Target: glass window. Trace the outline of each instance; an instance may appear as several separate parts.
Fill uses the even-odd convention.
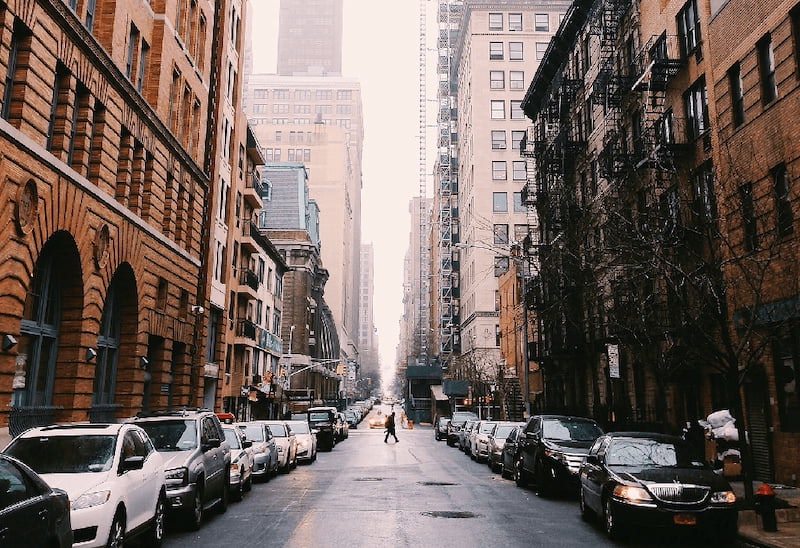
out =
[[[521,150],[521,142],[525,137],[525,131],[512,130],[511,134],[512,146],[512,150]]]
[[[492,161],[492,180],[507,180],[507,165],[506,161]]]
[[[492,144],[492,149],[506,149],[506,132],[503,130],[492,130],[491,134]]]
[[[732,121],[734,126],[740,126],[744,121],[744,105],[743,88],[740,69],[740,65],[737,61],[728,71],[729,91],[731,103]]]
[[[699,137],[705,132],[708,127],[708,114],[707,101],[705,87],[705,83],[702,78],[688,90],[684,97],[687,122],[687,129],[690,138],[695,139]]]
[[[536,13],[535,16],[535,31],[544,32],[549,32],[549,15],[546,13]]]
[[[508,212],[507,194],[506,192],[493,192],[493,212]]]
[[[777,85],[775,75],[775,65],[774,54],[771,39],[771,35],[767,34],[757,43],[759,75],[761,83],[762,103],[767,104],[777,98]]]
[[[490,73],[490,89],[497,89],[502,90],[505,86],[504,71],[491,70]]]
[[[513,192],[513,206],[514,212],[526,212],[527,210],[525,206],[522,201],[522,192]],[[519,241],[520,239],[515,236],[515,240]],[[518,225],[515,228],[515,235],[516,233],[516,229]],[[528,225],[522,225],[526,227]]]
[[[524,111],[523,111],[521,106],[522,100],[513,100],[510,102],[511,114],[511,120],[521,120],[525,119]]]
[[[489,56],[490,60],[503,60],[504,56],[504,47],[503,42],[489,42]]]
[[[700,31],[699,16],[696,4],[696,0],[689,0],[681,9],[677,15],[677,22],[678,32],[681,42],[682,53],[685,58],[696,49],[700,42]]]
[[[509,42],[509,60],[523,60],[523,42]]]
[[[512,161],[512,179],[516,181],[523,181],[527,179],[526,163],[523,159],[522,161]]]
[[[772,171],[775,193],[777,220],[777,227],[780,235],[784,236],[793,232],[793,218],[792,205],[790,199],[790,185],[789,176],[785,164],[778,164]]]
[[[496,120],[500,120],[505,119],[505,102],[501,100],[491,100],[491,119]]]
[[[755,214],[752,183],[747,183],[739,187],[740,203],[740,209],[742,217],[742,221],[744,238],[743,244],[746,251],[751,251],[757,248],[758,244],[758,239]]]
[[[524,71],[509,71],[509,88],[513,90],[520,90],[524,89]]]
[[[540,60],[544,59],[548,46],[549,42],[536,42],[536,60]]]
[[[503,31],[503,13],[489,13],[489,31]]]
[[[508,13],[508,25],[509,31],[523,31],[523,22],[522,13]]]
[[[495,244],[507,244],[509,240],[509,226],[506,224],[495,224],[493,228],[494,237],[493,242]]]

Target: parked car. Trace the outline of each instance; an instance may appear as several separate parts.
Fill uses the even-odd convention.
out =
[[[327,406],[321,407],[312,407],[307,410],[308,421],[311,427],[315,432],[317,436],[318,449],[324,451],[331,451],[336,444],[336,415],[337,411],[335,407]]]
[[[478,418],[475,413],[467,411],[455,411],[452,415],[450,423],[448,426],[447,445],[451,446],[455,446],[459,445],[460,435],[463,428],[467,420],[477,420]]]
[[[253,459],[252,476],[254,481],[266,481],[278,473],[279,463],[277,446],[269,428],[265,423],[256,421],[251,422],[235,423],[236,426],[242,430],[246,438],[252,442]]]
[[[512,422],[497,422],[488,436],[488,452],[487,463],[489,467],[493,472],[497,473],[501,472],[502,462],[502,452],[509,434],[516,428],[520,426],[524,426],[524,423]]]
[[[737,511],[736,496],[725,478],[715,473],[703,462],[694,459],[691,448],[678,437],[652,433],[609,433],[596,440],[580,470],[580,507],[583,518],[587,518],[593,514],[600,516],[608,537],[616,537],[635,524],[637,532],[643,527],[685,530],[693,534],[699,530],[707,532],[726,545],[732,545],[737,533]]]
[[[495,421],[482,420],[473,429],[470,435],[469,442],[468,452],[471,458],[477,462],[481,462],[488,459],[489,451],[489,437],[498,422]]]
[[[268,426],[274,438],[277,447],[278,455],[278,470],[284,473],[289,473],[297,464],[297,442],[295,434],[286,421],[276,420],[260,421]]]
[[[500,472],[502,477],[507,478],[511,478],[515,473],[516,467],[519,457],[519,438],[524,436],[524,431],[525,423],[513,428],[507,436],[502,448],[500,460]]]
[[[30,467],[50,486],[67,491],[71,505],[70,516],[74,547],[123,546],[126,539],[143,533],[147,535],[146,545],[160,545],[164,535],[164,520],[166,508],[165,483],[163,461],[145,431],[132,424],[98,424],[78,423],[32,428],[19,435],[4,449],[4,453],[20,460]]]
[[[349,437],[349,424],[343,412],[336,412],[336,424],[337,442],[345,440]]]
[[[527,420],[523,436],[519,440],[519,457],[517,462],[515,478],[517,485],[524,486],[532,479],[540,495],[551,495],[557,490],[578,491],[578,471],[592,444],[603,432],[596,422],[588,418],[559,415],[534,415]]]
[[[209,409],[178,409],[141,412],[130,421],[142,428],[148,433],[156,449],[163,456],[170,515],[184,518],[191,529],[199,529],[202,524],[204,513],[214,507],[221,513],[227,510],[229,495],[228,487],[231,461],[230,448],[217,415]]]
[[[61,489],[51,487],[34,471],[22,462],[8,455],[0,454],[0,546],[44,546],[56,548],[69,548],[74,544],[70,517],[70,503],[68,493]]]
[[[448,427],[450,423],[450,417],[442,416],[437,416],[434,423],[433,427],[436,441],[446,440]]]
[[[305,418],[302,420],[294,420],[290,422],[290,426],[295,435],[297,442],[297,448],[296,453],[298,462],[303,462],[310,463],[315,461],[317,457],[317,436],[312,430],[307,420]]]
[[[476,423],[481,422],[476,419],[470,419],[465,422],[463,428],[460,430],[459,435],[458,447],[462,452],[466,453],[469,445],[469,437]]]
[[[360,416],[356,412],[356,411],[352,409],[347,409],[344,413],[350,429],[357,429],[358,425],[360,421]]]
[[[233,425],[226,425],[222,425],[226,440],[230,446],[231,456],[231,462],[229,480],[229,484],[230,492],[236,501],[241,501],[245,492],[250,491],[252,487],[252,471],[254,458],[254,454],[252,448],[252,442],[246,439],[241,429]]]
[[[387,416],[380,410],[377,410],[368,420],[369,426],[372,430],[372,428],[385,428]]]

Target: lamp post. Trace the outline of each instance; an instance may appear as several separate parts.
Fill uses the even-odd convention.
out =
[[[528,326],[527,291],[525,265],[524,257],[515,255],[513,250],[521,248],[516,244],[512,244],[511,248],[508,253],[503,253],[497,254],[499,250],[491,247],[464,243],[454,243],[454,247],[461,249],[482,249],[493,252],[498,256],[514,261],[518,267],[520,274],[521,309],[522,319],[521,353],[523,380],[523,405],[526,420],[530,415],[530,398],[529,375],[528,344]]]

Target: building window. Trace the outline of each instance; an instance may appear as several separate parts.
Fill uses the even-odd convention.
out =
[[[796,68],[795,71],[797,78],[800,78],[800,3],[790,10],[790,14],[792,27],[792,33],[794,44],[794,49],[793,47]]]
[[[503,42],[489,42],[489,60],[503,60],[504,56],[504,47]]]
[[[47,137],[46,148],[58,156],[60,152],[64,150],[67,136],[65,132],[71,132],[73,129],[68,126],[67,121],[69,118],[68,113],[72,110],[73,106],[69,104],[69,100],[71,92],[70,85],[72,77],[65,65],[59,61],[57,63],[53,89],[50,117]]]
[[[712,165],[710,161],[705,163],[698,169],[692,175],[696,219],[701,226],[710,226],[714,224],[716,220],[716,212],[715,197]]]
[[[120,343],[121,323],[121,302],[119,290],[119,278],[115,276],[108,289],[100,323],[100,330],[97,341],[97,351],[92,404],[114,404],[114,399],[118,352]]]
[[[687,122],[687,128],[689,139],[697,139],[707,131],[708,127],[708,112],[705,86],[705,82],[702,78],[685,93],[684,99]]]
[[[785,236],[793,232],[793,214],[790,193],[790,182],[788,173],[785,164],[780,164],[772,169],[772,174],[774,183],[778,232],[780,236]]]
[[[535,31],[542,32],[549,32],[549,14],[545,13],[536,13],[534,17],[535,17]]]
[[[797,328],[793,326],[781,328],[775,339],[773,348],[775,379],[778,397],[779,416],[782,432],[800,432],[800,385],[797,381],[800,377],[800,373],[797,341],[798,337]]]
[[[504,71],[500,71],[492,70],[490,73],[490,89],[498,90],[502,90],[505,86]]]
[[[507,165],[506,161],[492,161],[492,180],[507,180]]]
[[[677,27],[681,43],[682,53],[684,58],[688,57],[698,46],[700,42],[700,25],[699,16],[696,3],[696,0],[689,0],[681,9],[677,15]]]
[[[493,232],[494,236],[493,243],[503,245],[508,244],[509,240],[509,226],[506,224],[495,224],[493,227]]]
[[[31,50],[32,32],[18,20],[15,20],[11,40],[6,76],[4,85],[2,110],[0,114],[4,120],[14,121],[16,127],[22,116],[22,108],[24,101],[26,84],[28,80],[27,75],[29,67],[29,55]]]
[[[548,42],[536,42],[536,60],[540,60],[544,59],[546,52],[548,48]]]
[[[93,25],[95,12],[96,0],[87,0],[86,7],[86,12],[84,21],[87,29],[91,32],[93,29]]]
[[[136,87],[137,91],[142,92],[144,85],[146,70],[146,63],[149,56],[150,45],[143,39],[140,44],[139,59],[136,82]]]
[[[512,120],[524,120],[525,118],[524,112],[521,106],[522,102],[521,100],[511,100],[510,103],[510,111]]]
[[[509,31],[523,31],[523,22],[522,13],[509,13],[508,18],[508,27]]]
[[[493,212],[508,212],[507,194],[506,192],[493,192]]]
[[[525,88],[524,77],[524,71],[509,71],[509,88],[513,90],[521,90]]]
[[[513,211],[517,213],[528,211],[526,207],[522,201],[522,192],[514,192],[512,197],[513,199]],[[515,241],[521,241],[522,237],[518,237],[518,230],[517,230],[520,225],[515,225]],[[527,225],[523,225],[524,226],[527,230]]]
[[[501,120],[505,119],[505,102],[501,100],[491,100],[491,119],[496,120]]]
[[[499,277],[508,271],[509,265],[509,258],[505,256],[496,256],[495,261],[494,276]]]
[[[512,146],[512,150],[521,150],[521,142],[524,137],[525,139],[526,132],[523,130],[512,130],[511,134]]]
[[[509,42],[509,60],[523,60],[523,42]]]
[[[758,239],[754,204],[752,183],[747,183],[739,187],[740,205],[740,209],[742,216],[743,246],[746,251],[752,251],[756,249],[758,245]]]
[[[506,149],[506,132],[503,130],[492,130],[491,134],[492,142],[492,149],[497,150],[502,149]]]
[[[512,179],[516,181],[523,181],[527,180],[526,161],[512,161]]]
[[[732,121],[735,127],[740,126],[744,121],[744,101],[743,88],[740,70],[740,65],[737,61],[728,71],[729,91],[731,103]]]
[[[135,57],[139,40],[139,31],[135,25],[131,24],[129,31],[126,60],[126,76],[130,79],[133,74],[133,67],[136,60]]]
[[[503,31],[503,13],[489,13],[489,31]]]
[[[762,103],[767,104],[776,99],[777,95],[777,85],[775,75],[775,67],[774,54],[771,39],[771,35],[767,34],[762,39],[757,42],[759,75],[761,83]]]

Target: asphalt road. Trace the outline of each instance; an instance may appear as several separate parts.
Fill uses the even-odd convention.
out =
[[[418,426],[410,430],[398,428],[399,443],[383,442],[383,429],[369,429],[366,420],[330,452],[320,453],[315,463],[301,466],[255,487],[241,502],[231,504],[225,514],[208,516],[202,528],[195,533],[170,527],[164,547],[272,546],[311,547],[468,547],[487,546],[508,547],[553,546],[654,546],[658,537],[647,534],[618,545],[607,540],[598,524],[584,522],[580,519],[576,497],[541,498],[531,489],[523,489],[491,472],[486,464],[475,462],[459,451],[435,440],[430,427]],[[686,546],[686,539],[667,540],[667,545]]]

